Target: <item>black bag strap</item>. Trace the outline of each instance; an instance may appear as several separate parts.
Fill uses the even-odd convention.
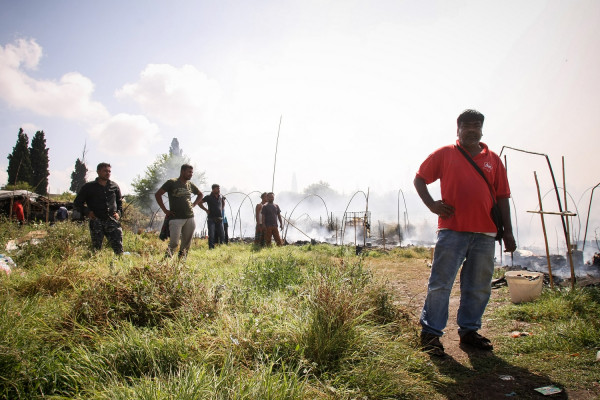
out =
[[[488,187],[492,196],[494,206],[497,202],[496,201],[496,197],[492,188],[484,173],[483,172],[474,161],[471,156],[466,153],[460,146],[456,145],[456,147],[461,153],[469,162],[474,168],[482,177],[486,183]]]

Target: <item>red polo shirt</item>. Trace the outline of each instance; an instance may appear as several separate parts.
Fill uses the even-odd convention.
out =
[[[13,211],[15,214],[18,221],[24,221],[24,212],[23,205],[19,202],[15,202],[13,205]]]
[[[442,200],[456,209],[453,217],[438,220],[438,228],[466,232],[496,233],[496,228],[490,214],[493,203],[489,188],[482,177],[456,147],[460,144],[457,139],[456,144],[443,147],[433,152],[421,165],[416,175],[423,179],[427,185],[440,179]],[[483,149],[473,160],[483,172],[495,191],[496,199],[510,198],[510,191],[505,168],[500,159],[496,154],[489,150],[488,146],[480,142]]]

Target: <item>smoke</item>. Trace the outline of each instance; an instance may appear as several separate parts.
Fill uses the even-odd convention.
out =
[[[415,191],[411,189],[378,193],[367,190],[350,193],[339,193],[327,185],[310,185],[313,190],[321,186],[326,188],[315,193],[300,193],[287,191],[275,194],[275,203],[281,207],[285,227],[283,234],[289,243],[314,240],[321,242],[362,245],[364,242],[382,246],[384,233],[387,246],[425,245],[429,246],[435,244],[437,233],[437,217],[424,206]],[[230,237],[242,236],[248,238],[254,236],[255,226],[254,209],[260,198],[261,189],[248,192],[234,188],[228,189],[221,185],[221,192],[227,196],[226,216],[228,220]],[[518,240],[518,247],[530,251],[533,256],[545,256],[545,246],[539,214],[526,213],[529,209],[534,210],[534,205],[515,208],[513,203],[512,211],[513,230]],[[565,255],[567,246],[559,216],[546,217],[548,242],[551,254]],[[588,261],[598,250],[598,241],[600,221],[593,217],[590,221],[583,260]],[[583,246],[583,231],[586,219],[582,216],[569,219],[571,242],[576,244],[580,250]],[[365,233],[361,222],[357,221],[356,231],[352,220],[344,225],[344,214],[355,213],[363,215],[367,208],[367,192],[368,194],[368,211],[370,215],[370,231],[365,239]],[[430,190],[435,198],[437,188],[432,184]],[[397,239],[400,226],[401,242]]]
[[[398,224],[398,202],[395,194],[387,193],[381,195],[369,194],[369,202],[367,207],[367,192],[359,191],[349,195],[339,193],[333,190],[317,193],[308,193],[286,192],[276,193],[275,202],[281,208],[284,221],[284,229],[283,234],[288,242],[316,240],[320,242],[352,244],[372,243],[380,238],[380,227],[383,223],[387,243],[398,246],[398,225],[400,225],[400,232],[403,245],[412,244],[432,244],[435,239],[436,222],[422,218],[417,214],[416,220],[411,219],[409,204],[413,204],[416,200],[411,197],[406,199],[406,205],[400,196],[400,224]],[[261,191],[257,190],[246,193],[233,188],[228,189],[221,186],[221,192],[227,197],[226,214],[229,225],[229,236],[239,236],[241,231],[243,237],[250,237],[254,235],[255,227],[255,207],[260,201]],[[344,216],[353,213],[362,217],[367,209],[370,216],[366,240],[362,220],[357,220],[355,226],[352,220],[344,221]]]

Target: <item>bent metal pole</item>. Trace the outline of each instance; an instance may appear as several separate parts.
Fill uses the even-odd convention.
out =
[[[280,115],[280,118],[278,130],[276,144],[274,160],[273,175],[272,182],[272,186],[271,191],[274,192],[274,183],[276,166],[277,154],[278,148],[278,144],[280,132],[282,117],[282,115]]]

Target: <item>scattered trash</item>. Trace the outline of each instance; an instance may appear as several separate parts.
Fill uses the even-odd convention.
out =
[[[517,396],[517,393],[515,392],[509,392],[511,393],[507,393],[506,392],[505,397],[512,397]]]
[[[499,377],[501,380],[508,381],[513,381],[514,379],[514,377],[510,375],[499,375]]]
[[[596,362],[600,362],[600,351],[598,351],[596,355]]]
[[[233,344],[237,346],[239,345],[239,341],[231,335],[230,334],[230,338]]]
[[[549,385],[551,386],[547,386],[534,389],[536,391],[546,396],[555,394],[563,392],[561,391],[563,390],[554,385]]]
[[[512,338],[516,338],[519,337],[533,335],[531,334],[533,333],[529,332],[514,331],[510,334]]]
[[[43,230],[35,230],[37,231],[32,231],[20,238],[8,241],[6,245],[6,251],[14,251],[18,250],[21,245],[25,244],[30,243],[35,245],[40,243],[48,234],[48,232]]]
[[[497,289],[501,287],[507,286],[507,282],[505,276],[501,276],[503,277],[493,280],[492,279],[491,285],[493,289]]]
[[[12,272],[12,268],[16,267],[16,265],[12,259],[12,258],[3,254],[0,254],[0,270],[2,270],[8,275]]]

